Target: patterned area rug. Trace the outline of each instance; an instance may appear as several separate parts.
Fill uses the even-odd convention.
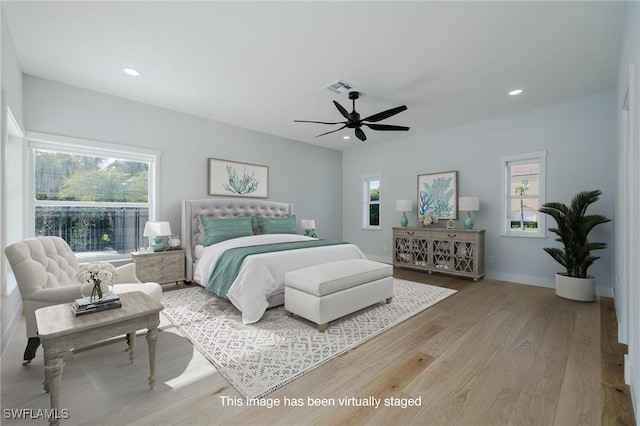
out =
[[[332,322],[324,333],[320,333],[314,324],[299,317],[289,318],[285,315],[283,306],[269,309],[258,323],[243,326],[239,311],[229,302],[205,291],[203,287],[197,286],[164,293],[161,300],[165,307],[163,313],[245,398],[255,398],[262,397],[387,329],[405,320],[455,293],[455,290],[396,279],[394,283],[395,296],[390,304],[378,304]]]

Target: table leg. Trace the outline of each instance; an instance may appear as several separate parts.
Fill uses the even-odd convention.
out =
[[[55,354],[47,354],[45,351],[45,377],[44,388],[50,395],[50,401],[52,412],[55,413],[59,412],[59,394],[62,374],[64,363],[63,357],[61,353]],[[49,421],[51,426],[60,425],[60,419],[53,416]]]
[[[136,356],[135,350],[136,340],[136,331],[135,331],[128,333],[129,347],[129,358],[131,363],[133,363]]]
[[[150,370],[149,383],[150,389],[153,389],[155,384],[155,366],[156,344],[158,335],[158,331],[157,327],[153,327],[148,329],[146,338],[148,342],[149,352],[149,364]]]

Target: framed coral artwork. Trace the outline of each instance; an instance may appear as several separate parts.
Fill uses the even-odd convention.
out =
[[[220,195],[245,197],[268,198],[268,176],[269,170],[268,166],[237,162],[213,158],[209,158],[209,195]]]
[[[444,172],[418,175],[417,187],[418,203],[418,218],[420,219],[426,215],[433,214],[439,219],[457,219],[457,171],[448,171]]]

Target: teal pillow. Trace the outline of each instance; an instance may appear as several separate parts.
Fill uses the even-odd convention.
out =
[[[253,235],[253,230],[252,226],[253,216],[234,218],[215,218],[203,215],[199,215],[200,222],[204,231],[203,246],[207,246],[230,239],[240,237]]]
[[[259,226],[262,234],[297,234],[296,219],[295,215],[284,218],[269,218],[257,216],[256,219]]]

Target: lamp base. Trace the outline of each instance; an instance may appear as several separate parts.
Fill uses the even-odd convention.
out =
[[[408,219],[405,212],[403,212],[403,216],[401,218],[401,222],[400,220],[401,227],[407,227],[408,225]]]
[[[471,216],[471,214],[472,213],[468,212],[468,216],[464,219],[464,225],[465,229],[472,229],[474,225],[474,222]]]
[[[155,252],[159,252],[164,250],[165,249],[163,237],[161,236],[155,236],[153,239],[153,245],[152,243],[153,251]]]
[[[305,229],[304,235],[309,237],[316,238],[317,238],[316,234],[315,229]]]

